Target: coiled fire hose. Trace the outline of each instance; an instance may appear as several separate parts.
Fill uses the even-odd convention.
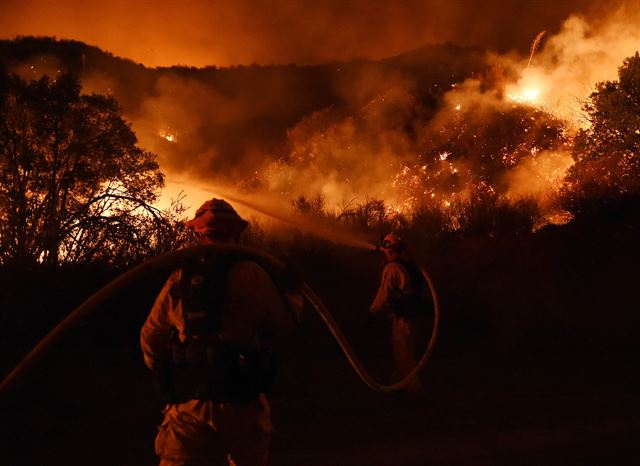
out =
[[[411,373],[401,381],[388,385],[380,384],[369,375],[361,362],[352,349],[335,321],[320,299],[306,283],[297,284],[293,283],[286,267],[282,262],[258,250],[234,245],[220,244],[196,246],[180,250],[150,259],[124,273],[106,285],[91,296],[73,311],[36,345],[0,384],[0,395],[6,392],[21,376],[25,374],[54,343],[83,319],[99,308],[102,303],[137,280],[163,269],[172,270],[179,268],[186,258],[213,256],[221,254],[237,255],[241,258],[254,261],[263,267],[281,289],[300,292],[317,311],[335,338],[350,363],[363,382],[375,391],[390,392],[404,388],[417,376],[429,360],[437,339],[440,313],[437,295],[433,284],[427,273],[421,268],[423,274],[430,288],[434,306],[434,322],[431,337],[423,355]]]

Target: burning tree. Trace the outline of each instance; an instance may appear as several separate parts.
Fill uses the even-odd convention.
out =
[[[172,219],[152,206],[164,181],[154,155],[137,146],[137,140],[129,125],[122,117],[117,103],[113,98],[99,95],[82,95],[79,80],[68,75],[28,82],[7,73],[0,74],[0,264],[13,263],[25,264],[44,263],[51,265],[63,263],[81,263],[97,260],[121,263],[137,259],[166,246],[166,230],[171,228]]]
[[[590,124],[588,128],[580,131],[576,138],[574,152],[575,163],[570,170],[566,179],[565,193],[571,209],[577,211],[583,210],[587,204],[608,199],[632,198],[640,196],[640,56],[637,51],[634,56],[625,59],[619,70],[619,81],[600,82],[583,106]]]

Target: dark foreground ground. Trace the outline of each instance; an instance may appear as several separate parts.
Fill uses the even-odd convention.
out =
[[[557,465],[637,465],[640,434],[640,387],[636,355],[628,351],[593,352],[562,348],[539,354],[509,354],[503,349],[481,347],[453,350],[444,337],[424,375],[427,391],[422,399],[407,399],[371,391],[357,377],[328,336],[322,337],[313,330],[304,332],[285,359],[272,405],[275,428],[272,452],[272,465],[437,465],[468,466]],[[96,350],[81,339],[60,346],[2,400],[2,466],[156,465],[152,444],[161,407],[152,390],[150,379],[134,346]],[[388,365],[383,355],[375,354],[365,358],[375,373],[383,373]],[[385,329],[374,329],[373,335],[380,336]]]
[[[272,400],[274,432],[271,464],[276,466],[327,465],[364,466],[640,466],[640,316],[637,303],[637,265],[640,260],[636,222],[612,227],[548,230],[529,238],[509,241],[492,239],[444,243],[423,252],[442,298],[442,322],[439,340],[424,376],[427,391],[422,399],[410,400],[371,391],[357,378],[318,316],[308,308],[301,328],[285,347],[279,380]],[[138,333],[154,297],[167,275],[158,275],[126,289],[61,338],[20,381],[0,397],[0,466],[142,466],[158,464],[152,448],[162,409],[138,349]],[[384,322],[366,326],[366,309],[374,293],[381,268],[379,257],[367,252],[340,251],[303,243],[305,277],[330,309],[374,376],[383,380],[390,367],[388,329]],[[47,274],[21,277],[8,272],[1,276],[0,375],[4,376],[37,341],[94,290],[111,277],[79,271],[74,275]]]
[[[639,465],[637,441],[640,437],[640,398],[636,374],[624,374],[633,368],[622,363],[616,368],[566,366],[561,363],[554,366],[522,368],[504,371],[493,360],[483,357],[464,361],[436,361],[427,373],[430,378],[426,396],[420,400],[401,400],[356,389],[349,393],[276,403],[280,427],[274,447],[274,464],[291,465],[495,465]]]

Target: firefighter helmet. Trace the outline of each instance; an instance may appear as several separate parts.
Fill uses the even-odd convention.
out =
[[[194,230],[199,236],[208,236],[220,233],[232,236],[240,233],[247,227],[248,222],[240,217],[233,207],[227,202],[221,199],[214,198],[205,202],[196,212],[194,218],[186,223],[187,228]],[[209,212],[212,215],[204,215]]]
[[[391,250],[398,253],[403,252],[405,244],[403,240],[399,236],[392,232],[391,232],[381,237],[381,242],[380,247],[384,250]]]

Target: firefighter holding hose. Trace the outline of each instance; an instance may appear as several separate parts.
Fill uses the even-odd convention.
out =
[[[167,402],[155,443],[161,466],[203,464],[267,465],[271,433],[270,408],[267,394],[275,373],[276,357],[274,350],[277,339],[291,332],[295,326],[295,319],[282,296],[265,270],[255,262],[227,257],[216,257],[207,261],[201,258],[188,260],[172,274],[160,292],[141,331],[141,345],[145,364],[157,374],[158,385]],[[235,244],[247,224],[225,200],[212,199],[201,206],[186,226],[196,233],[202,244],[223,243]]]
[[[391,318],[391,338],[394,367],[394,377],[396,381],[403,379],[413,371],[420,355],[424,352],[433,311],[433,305],[430,297],[428,285],[419,267],[408,255],[405,243],[396,233],[389,233],[381,238],[380,250],[384,253],[386,264],[383,270],[380,285],[374,300],[370,307],[370,312],[375,315],[387,314]],[[411,395],[419,395],[425,392],[420,377],[414,377],[404,389],[404,393]]]

